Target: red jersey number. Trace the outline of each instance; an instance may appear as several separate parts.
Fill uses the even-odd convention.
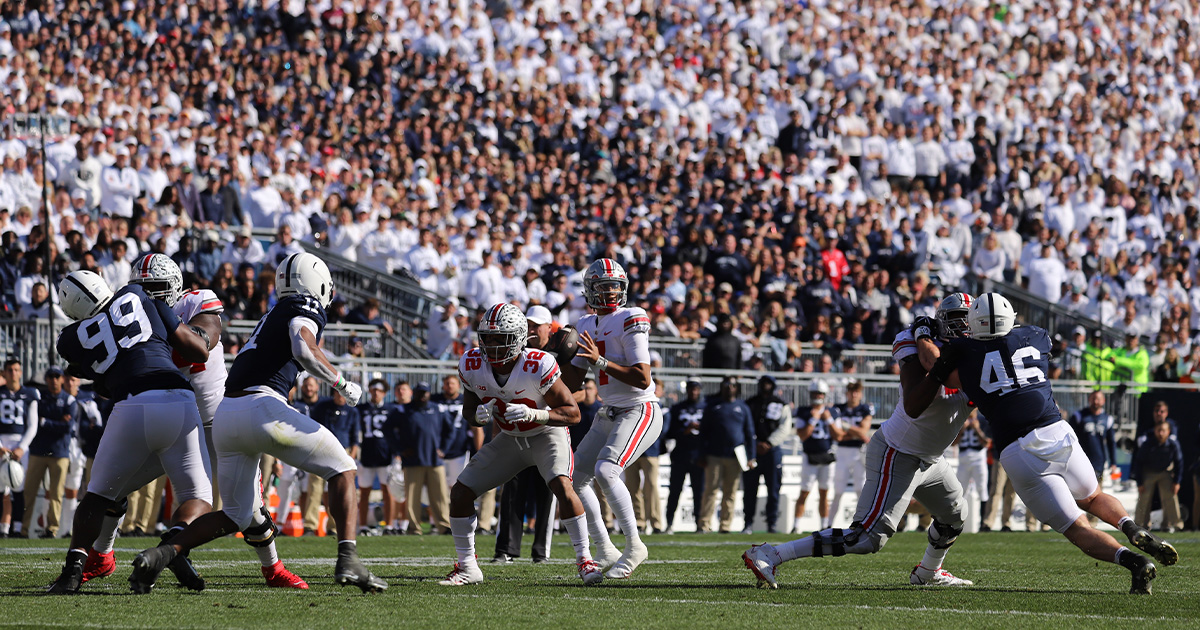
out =
[[[602,386],[608,384],[609,378],[605,371],[601,370],[598,375],[598,385]],[[599,354],[602,358],[605,356],[605,340],[598,340],[596,343]]]
[[[523,372],[532,373],[536,374],[539,370],[540,366],[540,361],[545,357],[545,353],[538,351],[530,351],[526,360],[523,364]]]
[[[486,397],[481,399],[482,404],[486,404],[491,401],[495,401],[495,406],[494,419],[497,426],[503,430],[510,431],[527,431],[543,425],[532,422],[509,423],[503,417],[508,403],[500,399],[493,397]],[[522,404],[532,408],[536,408],[539,406],[534,401],[527,399],[514,399],[509,403]]]
[[[467,356],[465,363],[465,369],[468,371],[472,371],[480,369],[482,366],[482,359],[477,357]]]

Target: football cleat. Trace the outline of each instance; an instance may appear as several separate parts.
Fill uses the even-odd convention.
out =
[[[476,566],[468,568],[464,568],[460,563],[456,563],[452,571],[447,575],[446,579],[439,581],[438,585],[447,586],[460,586],[484,582],[484,578],[480,569]]]
[[[609,569],[619,561],[622,556],[621,551],[609,542],[607,546],[602,546],[597,542],[597,552],[593,557],[596,562],[604,569]]]
[[[1145,528],[1140,528],[1130,539],[1132,544],[1138,549],[1147,553],[1165,566],[1170,566],[1176,564],[1179,556],[1177,550],[1169,543],[1155,535]]]
[[[198,591],[203,591],[206,585],[205,581],[198,573],[187,554],[176,554],[174,558],[167,566],[180,584],[189,590]]]
[[[268,586],[274,588],[293,588],[303,590],[309,589],[308,585],[303,579],[286,569],[281,560],[270,567],[261,567],[261,570]]]
[[[577,561],[579,575],[585,586],[595,585],[603,581],[604,577],[598,564],[593,560],[590,559]]]
[[[638,540],[633,543],[611,568],[605,573],[605,577],[611,579],[624,579],[630,577],[635,569],[648,557],[648,550],[644,543]]]
[[[777,568],[774,558],[778,558],[778,554],[772,545],[763,543],[754,545],[744,553],[742,557],[747,568],[753,572],[758,580],[757,587],[767,589],[778,589],[778,584],[776,580]]]
[[[973,586],[972,581],[956,577],[946,570],[939,568],[932,576],[925,578],[921,577],[918,573],[921,565],[917,565],[910,574],[910,584],[914,585],[929,586]]]
[[[1136,567],[1131,569],[1132,579],[1130,593],[1148,595],[1152,592],[1151,582],[1156,576],[1156,567],[1150,559],[1139,555]]]
[[[178,555],[171,545],[162,545],[141,552],[132,561],[133,571],[128,579],[130,584],[131,591],[138,594],[148,594],[154,586],[159,576]]]
[[[345,586],[349,585],[358,586],[364,593],[373,592],[380,592],[388,588],[388,584],[383,580],[375,576],[361,564],[357,557],[345,558],[339,554],[335,571],[335,583]]]
[[[78,559],[74,558],[73,552],[69,557],[60,575],[53,584],[48,587],[45,594],[50,595],[73,595],[78,594],[82,583],[83,563]]]
[[[114,573],[116,568],[114,551],[102,554],[93,549],[88,548],[88,556],[83,568],[82,578],[82,582],[86,582],[90,580],[106,577]]]
[[[513,564],[514,560],[513,557],[506,553],[499,553],[490,561],[494,564]]]

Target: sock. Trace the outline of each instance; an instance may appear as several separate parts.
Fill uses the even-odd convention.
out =
[[[10,523],[0,523],[0,534],[6,535],[10,533]]]
[[[264,547],[256,547],[254,548],[258,556],[263,567],[269,568],[275,565],[279,560],[275,544],[273,540],[270,544]]]
[[[585,514],[581,514],[561,521],[569,536],[576,553],[577,561],[584,561],[591,560],[588,537],[586,530],[587,519]]]
[[[1143,561],[1143,556],[1137,554],[1124,547],[1120,547],[1117,551],[1114,557],[1113,562],[1122,566],[1132,571],[1140,567]]]
[[[117,516],[105,515],[103,518],[102,526],[99,534],[93,546],[94,550],[101,554],[112,553],[118,533],[119,527],[125,515]]]
[[[163,543],[169,542],[173,537],[184,530],[185,526],[180,524],[172,526],[172,527],[162,534],[161,539]]]
[[[1127,515],[1119,519],[1118,526],[1125,535],[1130,538],[1141,529],[1132,518]]]
[[[409,528],[410,522],[408,519],[401,519],[397,521],[399,522],[398,528],[405,531]]]
[[[68,535],[72,528],[73,524],[73,520],[79,500],[78,498],[68,498],[63,500],[62,507],[58,537],[64,537]]]
[[[940,569],[949,550],[949,548],[938,549],[928,544],[923,558],[916,570],[919,577],[926,578],[930,578]]]
[[[621,467],[611,461],[602,461],[597,466],[597,481],[602,484],[615,518],[626,538],[626,549],[641,542],[636,523],[636,515],[633,507],[632,498],[627,487],[620,479]]]
[[[69,550],[66,558],[65,569],[77,565],[81,570],[86,562],[88,555],[86,549],[76,548]]]
[[[775,549],[779,557],[780,563],[802,558],[813,556],[814,539],[811,535],[806,537],[775,546]]]
[[[576,492],[584,506],[587,530],[592,540],[596,542],[598,549],[607,548],[613,546],[605,526],[599,501],[590,483],[581,487],[576,487]]]
[[[477,524],[477,515],[466,517],[450,517],[451,529],[454,540],[459,566],[464,569],[472,567],[478,570],[477,561],[475,555],[475,532]]]

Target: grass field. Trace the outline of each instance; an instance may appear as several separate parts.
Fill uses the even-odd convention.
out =
[[[576,577],[567,538],[556,534],[551,563],[534,566],[525,558],[505,567],[482,562],[487,582],[472,587],[446,588],[435,583],[451,568],[453,551],[449,536],[361,538],[361,553],[374,572],[391,582],[387,593],[367,596],[332,584],[333,540],[280,538],[279,549],[289,567],[309,582],[311,591],[270,590],[263,584],[254,552],[238,539],[221,540],[192,553],[209,589],[199,593],[184,591],[167,572],[151,595],[132,596],[126,580],[132,555],[155,539],[119,539],[117,547],[118,573],[83,586],[85,595],[73,598],[38,597],[42,589],[59,574],[66,542],[0,540],[0,628],[254,628],[682,628],[907,627],[952,626],[968,628],[1127,627],[1200,628],[1200,536],[1188,532],[1171,538],[1183,557],[1177,566],[1160,568],[1152,597],[1130,597],[1128,571],[1086,558],[1056,533],[1018,533],[962,535],[949,557],[947,568],[978,585],[969,589],[939,590],[908,586],[908,574],[926,545],[924,533],[900,533],[880,554],[795,561],[780,569],[780,590],[757,590],[739,555],[752,542],[784,542],[786,536],[686,535],[646,537],[651,557],[631,578],[585,589]],[[490,558],[495,540],[480,536],[480,558]]]

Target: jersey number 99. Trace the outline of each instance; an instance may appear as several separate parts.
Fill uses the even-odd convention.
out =
[[[102,354],[91,364],[91,369],[97,374],[102,375],[111,367],[119,352],[118,348],[127,349],[145,341],[152,335],[152,326],[143,308],[140,298],[136,294],[128,293],[114,300],[106,312],[97,315],[81,323],[77,329],[78,340],[86,350],[98,350]],[[119,338],[115,337],[113,326],[123,329],[123,335]]]

